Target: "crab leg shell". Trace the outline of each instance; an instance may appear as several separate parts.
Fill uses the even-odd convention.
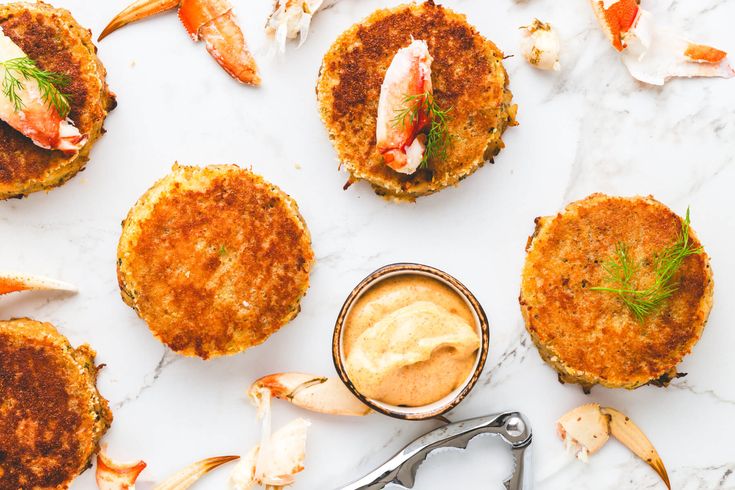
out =
[[[6,294],[19,291],[36,290],[52,290],[72,292],[77,292],[77,288],[72,284],[47,278],[41,276],[27,275],[0,271],[0,295]]]
[[[224,464],[239,458],[239,456],[220,456],[205,459],[194,463],[182,469],[161,483],[155,486],[153,490],[186,490],[205,474]]]
[[[635,425],[629,417],[613,408],[603,406],[600,410],[602,414],[608,417],[610,433],[637,456],[648,464],[661,478],[669,490],[671,489],[669,478],[664,464],[656,450],[650,441],[636,424]]]
[[[96,481],[99,490],[134,490],[136,481],[138,476],[146,466],[145,462],[141,460],[136,462],[128,462],[122,463],[114,461],[105,455],[103,451],[100,451],[97,456]]]
[[[116,30],[130,23],[147,18],[156,14],[175,8],[179,5],[180,0],[137,0],[126,8],[113,18],[98,37],[98,41],[100,41]]]
[[[251,398],[257,393],[267,390],[274,397],[288,401],[304,409],[327,414],[353,416],[363,416],[370,413],[370,409],[359,401],[337,378],[320,377],[311,374],[291,372],[293,373],[279,373],[266,376],[254,382],[249,391]]]

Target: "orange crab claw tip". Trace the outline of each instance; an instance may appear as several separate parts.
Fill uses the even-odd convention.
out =
[[[653,445],[638,426],[628,417],[621,412],[613,408],[607,407],[601,407],[600,412],[609,418],[609,423],[610,433],[637,456],[649,465],[658,474],[669,490],[671,489],[670,481],[664,464]]]
[[[14,292],[33,290],[48,290],[64,291],[72,293],[77,292],[77,288],[71,284],[61,281],[39,276],[0,271],[0,295],[2,295]]]
[[[183,490],[188,488],[204,475],[216,468],[226,463],[241,458],[238,456],[219,456],[205,459],[194,463],[184,468],[156,486],[153,490]]]
[[[127,7],[110,21],[99,36],[97,41],[100,41],[116,30],[128,24],[177,7],[181,0],[138,0]]]

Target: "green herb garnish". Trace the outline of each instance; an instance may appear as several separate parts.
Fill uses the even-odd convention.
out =
[[[224,244],[220,246],[218,250],[218,255],[221,257],[227,255],[228,253],[226,246]]]
[[[653,265],[655,276],[653,283],[649,287],[641,288],[634,279],[640,268],[629,255],[627,246],[621,242],[616,245],[614,258],[603,264],[609,286],[605,287],[594,287],[590,290],[609,292],[617,294],[638,321],[642,321],[656,310],[679,289],[678,283],[674,282],[674,277],[687,257],[702,253],[702,247],[694,247],[689,238],[690,216],[687,208],[686,216],[682,223],[679,235],[675,243],[654,256]]]
[[[413,125],[417,124],[422,114],[427,114],[430,121],[430,125],[426,140],[424,154],[418,168],[427,168],[430,160],[437,159],[442,160],[446,159],[448,149],[452,140],[452,136],[448,130],[447,124],[449,120],[448,114],[453,108],[442,109],[435,100],[432,93],[428,91],[422,94],[410,95],[404,98],[402,108],[397,111],[393,119],[393,125],[404,127],[408,124]]]
[[[50,106],[55,108],[62,118],[66,117],[70,111],[69,95],[62,92],[58,89],[67,86],[70,81],[68,76],[59,73],[41,70],[34,61],[27,57],[19,57],[6,60],[0,63],[5,70],[1,88],[3,93],[13,104],[16,111],[23,110],[24,104],[18,92],[23,89],[23,80],[35,80],[39,88],[42,100]]]

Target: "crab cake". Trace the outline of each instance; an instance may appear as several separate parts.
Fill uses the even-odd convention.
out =
[[[618,293],[593,289],[601,287],[622,289],[621,283],[612,280],[617,266],[626,263],[631,279],[628,287],[637,290],[648,289],[656,280],[657,259],[683,237],[684,221],[667,207],[651,197],[624,198],[595,194],[571,204],[559,215],[536,219],[536,229],[527,246],[527,255],[522,277],[520,304],[527,328],[543,359],[558,371],[560,381],[578,383],[587,390],[596,383],[611,388],[635,388],[648,383],[665,385],[677,375],[676,366],[690,351],[701,335],[712,305],[713,283],[709,259],[693,231],[689,227],[689,246],[694,253],[685,257],[671,279],[673,292],[646,315],[637,316]],[[627,260],[620,259],[623,250]]]
[[[124,221],[118,249],[118,279],[123,300],[136,311],[160,340],[179,353],[207,358],[241,352],[262,342],[298,314],[300,299],[308,289],[310,269],[314,259],[308,230],[295,201],[277,187],[251,172],[233,165],[210,166],[201,168],[175,165],[171,174],[160,180],[139,199]]]
[[[317,85],[317,92],[321,116],[341,163],[350,173],[349,183],[363,178],[371,183],[376,193],[398,200],[409,200],[436,192],[448,186],[455,185],[494,157],[503,148],[502,135],[507,126],[515,124],[516,106],[511,104],[512,95],[508,88],[508,76],[502,64],[503,53],[468,24],[464,16],[430,2],[420,4],[409,4],[377,11],[339,36],[324,57]],[[398,173],[386,164],[376,145],[376,122],[381,84],[396,52],[410,43],[412,38],[426,41],[433,60],[431,71],[434,99],[440,107],[450,110],[447,130],[452,139],[445,158],[429,160],[428,168],[421,168],[409,175]]]
[[[66,489],[75,477],[89,466],[91,457],[98,451],[98,442],[111,424],[112,416],[107,403],[96,388],[97,369],[94,362],[95,353],[87,344],[74,349],[65,337],[50,324],[25,318],[0,322],[0,489]]]
[[[50,150],[39,147],[28,138],[0,120],[0,199],[25,196],[30,193],[59,186],[83,168],[89,158],[91,147],[103,132],[103,122],[108,112],[114,108],[115,100],[105,81],[106,71],[96,55],[96,48],[92,43],[90,31],[77,23],[68,11],[40,3],[15,3],[0,5],[0,28],[10,38],[42,69],[67,75],[70,83],[63,89],[69,96],[71,110],[68,116],[82,134],[86,135],[87,141],[77,153],[69,155],[57,150]]]

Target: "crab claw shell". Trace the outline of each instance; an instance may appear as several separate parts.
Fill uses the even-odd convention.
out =
[[[179,18],[190,36],[194,41],[203,40],[209,53],[225,71],[238,81],[251,85],[260,85],[261,81],[253,54],[249,50],[243,34],[232,11],[232,6],[228,0],[182,0],[179,12]]]
[[[0,295],[19,291],[34,290],[52,290],[72,292],[77,292],[77,288],[73,285],[68,283],[47,278],[41,276],[27,275],[0,271]]]
[[[183,490],[187,489],[192,485],[200,478],[207,473],[224,464],[239,458],[239,456],[219,456],[205,459],[194,463],[182,469],[161,483],[155,486],[153,490]]]
[[[174,8],[179,5],[180,0],[138,0],[130,5],[112,19],[99,36],[97,41],[100,41],[116,30],[128,24]]]
[[[609,423],[607,417],[603,415],[598,404],[592,403],[575,408],[561,417],[557,422],[557,433],[564,442],[567,449],[571,448],[575,450],[575,456],[579,459],[586,462],[589,455],[594,454],[609,440]]]
[[[667,487],[671,489],[669,478],[663,462],[651,442],[637,426],[625,415],[616,409],[608,407],[601,407],[595,403],[590,403],[576,408],[565,414],[557,421],[557,432],[567,447],[575,447],[577,458],[586,462],[588,456],[596,452],[608,441],[611,434],[632,452],[655,470]]]
[[[99,490],[134,490],[136,481],[138,476],[146,466],[146,463],[142,461],[132,462],[117,462],[112,460],[104,454],[104,449],[97,454],[96,482]]]
[[[610,432],[613,436],[656,471],[669,490],[671,489],[669,478],[665,467],[658,453],[650,441],[640,429],[627,416],[615,409],[607,407],[602,407],[600,412],[609,418],[609,426]]]
[[[290,373],[279,373],[266,376],[254,382],[249,391],[249,396],[255,400],[266,390],[274,397],[288,401],[299,407],[312,411],[327,414],[353,416],[363,416],[368,414],[371,410],[357,399],[338,379],[334,378],[321,377],[310,374],[294,372]]]
[[[232,6],[228,0],[182,0],[178,15],[187,32],[194,41],[200,41],[200,29],[206,24],[217,18],[226,14],[232,10]]]

